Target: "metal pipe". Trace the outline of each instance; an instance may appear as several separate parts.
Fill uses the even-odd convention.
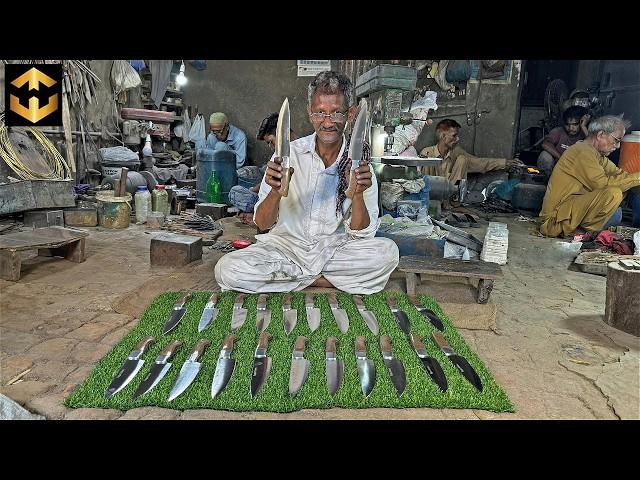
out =
[[[64,135],[64,131],[50,130],[41,130],[42,133],[47,134],[51,134]],[[84,136],[85,135],[98,136],[102,136],[102,132],[84,132]],[[118,137],[121,137],[121,134],[117,133],[106,132],[107,134]],[[74,135],[82,135],[83,133],[80,131],[72,131],[71,133]]]

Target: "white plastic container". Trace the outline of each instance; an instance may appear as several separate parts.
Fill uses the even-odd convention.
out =
[[[143,224],[147,222],[148,215],[152,210],[152,204],[151,195],[146,186],[139,186],[134,198],[135,208],[136,224]]]

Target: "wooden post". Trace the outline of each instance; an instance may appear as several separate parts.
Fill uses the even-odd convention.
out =
[[[617,261],[608,263],[607,272],[605,313],[604,321],[615,328],[636,336],[640,336],[640,270],[634,269],[626,269]]]
[[[126,185],[128,173],[128,168],[124,167],[122,167],[119,181],[116,186],[116,190],[114,194],[114,196],[116,196],[121,197],[126,195]]]
[[[74,156],[73,151],[73,140],[70,115],[67,94],[63,92],[62,97],[62,118],[66,144],[67,161],[74,179],[75,177],[76,169],[76,165]]]

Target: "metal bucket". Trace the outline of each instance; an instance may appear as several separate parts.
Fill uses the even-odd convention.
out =
[[[130,226],[131,204],[132,196],[128,193],[120,197],[115,197],[113,191],[107,191],[105,192],[98,192],[96,195],[99,226],[116,229],[126,228]]]

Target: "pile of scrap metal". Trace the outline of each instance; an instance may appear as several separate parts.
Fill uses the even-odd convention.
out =
[[[168,219],[166,224],[161,228],[176,233],[201,237],[203,240],[203,245],[214,245],[217,238],[221,236],[223,232],[222,227],[219,222],[215,221],[211,216],[202,216],[195,213],[186,212],[182,212],[179,217]]]

